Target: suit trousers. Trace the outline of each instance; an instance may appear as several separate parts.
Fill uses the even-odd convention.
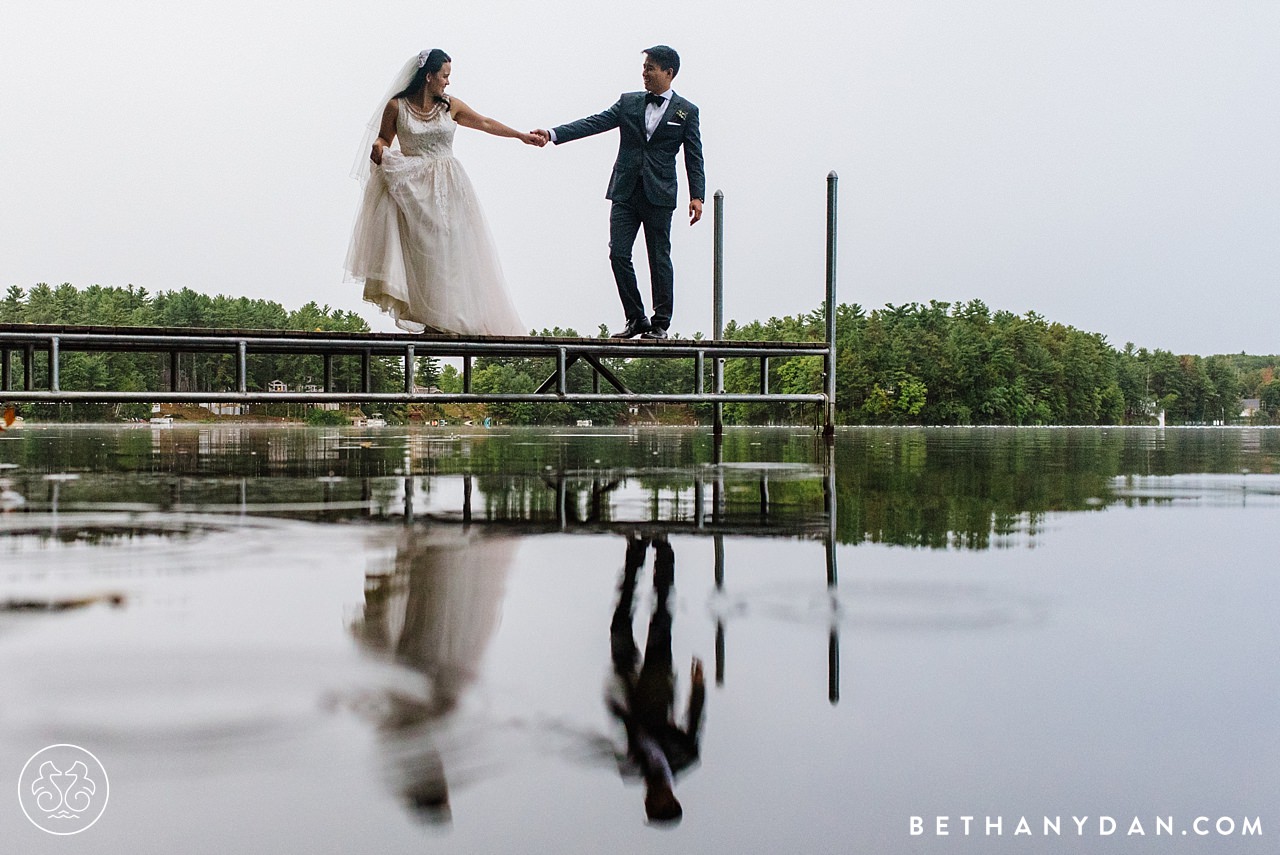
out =
[[[612,205],[610,221],[610,259],[619,295],[627,321],[638,321],[645,317],[644,303],[639,292],[631,253],[639,231],[643,225],[651,277],[652,323],[654,327],[669,328],[673,309],[673,273],[670,232],[674,208],[653,205],[646,197],[642,187],[638,187],[626,200],[615,200]]]

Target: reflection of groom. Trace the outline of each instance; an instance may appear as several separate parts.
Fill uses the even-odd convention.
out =
[[[629,539],[618,601],[611,622],[610,633],[615,685],[606,700],[610,711],[626,728],[627,755],[622,774],[637,773],[644,781],[646,814],[652,821],[678,821],[684,811],[674,792],[675,777],[698,762],[700,730],[705,699],[705,685],[701,661],[694,657],[691,668],[691,688],[685,726],[674,722],[675,678],[672,650],[672,618],[668,602],[674,582],[674,552],[664,536],[653,540],[655,556],[653,573],[654,609],[650,619],[642,662],[632,632],[635,589],[650,541],[637,538]]]
[[[602,113],[547,130],[533,132],[557,144],[619,128],[619,149],[606,196],[612,203],[610,223],[610,259],[627,325],[612,337],[666,339],[673,311],[673,269],[670,256],[670,227],[677,201],[676,154],[683,145],[690,196],[689,210],[691,226],[701,218],[705,188],[698,108],[669,88],[681,65],[676,50],[661,44],[646,50],[643,70],[644,92],[624,93],[614,105]],[[652,319],[647,318],[632,262],[632,247],[643,225],[651,276]]]

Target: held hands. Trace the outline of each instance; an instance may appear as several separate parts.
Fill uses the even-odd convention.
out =
[[[539,143],[537,145],[542,146],[551,141],[551,136],[549,131],[544,129],[535,129],[530,133],[543,141]]]
[[[541,135],[546,132],[536,130],[529,133],[525,133],[519,134],[519,139],[526,144],[541,148],[547,144],[548,137]]]

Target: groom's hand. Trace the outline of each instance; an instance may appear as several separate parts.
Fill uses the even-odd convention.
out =
[[[702,199],[691,199],[689,205],[690,225],[697,223],[700,219],[702,215],[703,203]]]
[[[551,135],[549,131],[544,129],[534,129],[531,133],[536,136],[541,138],[543,141],[543,145],[551,141]]]

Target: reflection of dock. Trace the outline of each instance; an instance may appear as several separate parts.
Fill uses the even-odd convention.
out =
[[[829,516],[825,504],[773,503],[771,481],[767,472],[745,476],[738,472],[731,482],[748,496],[730,499],[724,473],[707,466],[707,476],[694,474],[691,491],[670,489],[664,499],[661,489],[643,486],[651,472],[569,473],[547,473],[520,479],[541,489],[543,496],[535,502],[524,496],[512,506],[476,508],[477,475],[461,475],[462,497],[458,507],[420,509],[415,507],[416,477],[404,478],[401,502],[404,522],[426,521],[492,528],[522,535],[561,533],[639,535],[673,534],[822,539],[830,534]],[[626,487],[632,487],[631,502],[614,500]],[[649,513],[627,514],[641,505]]]
[[[827,441],[824,466],[812,469],[810,480],[821,478],[821,509],[785,507],[780,513],[772,501],[777,483],[771,485],[769,468],[754,471],[758,491],[752,503],[730,501],[725,477],[730,471],[741,478],[745,470],[726,470],[719,461],[721,446],[716,444],[717,462],[693,475],[693,504],[690,514],[631,519],[613,519],[609,497],[620,485],[622,477],[606,477],[596,473],[545,473],[537,480],[555,495],[549,512],[533,515],[523,503],[521,516],[495,517],[474,513],[474,476],[464,474],[461,509],[414,513],[414,477],[404,479],[404,524],[426,521],[445,525],[480,526],[524,536],[546,534],[617,535],[623,537],[713,536],[714,540],[714,578],[716,593],[723,594],[726,585],[725,538],[777,537],[815,539],[823,542],[830,615],[827,650],[828,678],[827,697],[834,706],[840,700],[840,644],[836,590],[838,583],[836,552],[836,493],[834,443]],[[724,615],[715,615],[715,678],[717,685],[724,685],[726,669],[727,629]],[[638,478],[654,474],[652,469],[631,473]],[[799,480],[793,472],[788,481]]]

